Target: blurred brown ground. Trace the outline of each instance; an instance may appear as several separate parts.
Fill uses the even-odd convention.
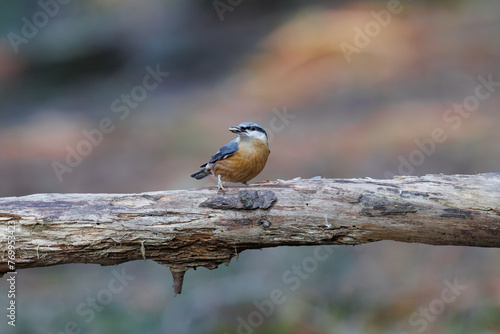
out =
[[[123,3],[90,1],[90,5],[71,4],[16,55],[6,39],[0,41],[0,81],[3,104],[0,110],[0,196],[17,196],[43,192],[137,192],[215,186],[212,181],[195,182],[188,175],[234,136],[226,129],[243,121],[254,121],[271,130],[271,154],[267,167],[254,181],[320,176],[331,178],[360,177],[382,178],[399,173],[401,158],[407,160],[418,147],[415,141],[427,141],[436,127],[442,129],[446,136],[411,174],[500,172],[500,92],[494,92],[454,129],[445,117],[447,110],[476,92],[480,77],[500,80],[499,61],[500,4],[494,1],[429,3],[402,2],[403,10],[348,62],[341,48],[342,42],[353,44],[356,26],[362,28],[375,17],[369,12],[386,10],[387,2],[322,3],[287,6],[279,2],[272,10],[253,4],[242,4],[219,20],[212,6],[157,2],[145,6],[129,1]],[[255,311],[254,300],[264,300],[275,286],[288,291],[287,300],[255,332],[283,333],[500,333],[500,255],[498,250],[412,245],[386,242],[352,248],[340,248],[295,291],[286,290],[281,274],[313,253],[313,248],[285,248],[243,253],[238,263],[210,272],[203,270],[188,273],[184,295],[172,300],[167,270],[151,263],[132,263],[125,266],[139,278],[88,325],[74,314],[77,305],[89,295],[95,295],[110,278],[110,269],[93,266],[61,266],[20,272],[21,331],[46,332],[62,330],[67,319],[76,318],[88,332],[156,333],[162,332],[236,332],[239,318]],[[51,164],[64,162],[69,151],[86,139],[82,131],[96,129],[103,118],[109,118],[115,127],[60,183]],[[113,101],[142,83],[146,66],[155,67],[170,73],[123,121],[111,106]],[[447,281],[457,280],[468,288],[434,320],[414,325],[407,319],[439,296]],[[11,9],[19,16],[38,10],[33,7]],[[18,20],[3,31],[20,31]],[[285,111],[294,118],[279,118]]]

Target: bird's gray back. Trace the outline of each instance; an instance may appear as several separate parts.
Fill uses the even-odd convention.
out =
[[[235,154],[238,150],[238,138],[235,138],[224,146],[219,149],[211,158],[208,164],[212,164],[216,162],[227,158]],[[200,166],[203,167],[204,165]]]

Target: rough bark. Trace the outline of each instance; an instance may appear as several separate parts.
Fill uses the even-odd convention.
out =
[[[489,173],[476,175],[429,175],[421,177],[398,177],[389,180],[361,179],[297,179],[256,184],[249,187],[230,187],[225,195],[218,194],[214,188],[155,192],[136,194],[39,194],[21,197],[0,198],[0,228],[3,248],[0,275],[9,271],[8,236],[15,235],[15,269],[38,267],[69,263],[97,263],[103,265],[114,265],[132,260],[151,259],[170,268],[174,277],[176,293],[181,291],[183,274],[187,269],[202,266],[213,269],[222,263],[227,263],[242,250],[287,245],[353,245],[383,240],[442,245],[500,247],[500,174]]]

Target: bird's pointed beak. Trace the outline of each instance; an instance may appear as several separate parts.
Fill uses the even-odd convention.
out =
[[[241,133],[242,131],[240,127],[238,126],[232,126],[229,128],[229,132],[230,131],[234,133]]]

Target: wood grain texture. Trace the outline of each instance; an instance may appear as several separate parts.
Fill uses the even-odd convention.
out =
[[[39,267],[68,263],[97,263],[103,265],[114,265],[132,260],[149,259],[170,267],[175,276],[181,276],[187,269],[202,266],[213,269],[222,263],[227,263],[242,250],[289,245],[353,245],[383,240],[441,245],[500,247],[500,173],[474,175],[429,175],[421,177],[397,177],[389,180],[361,179],[297,179],[256,184],[249,187],[229,187],[225,196],[217,193],[216,188],[167,191],[135,194],[37,194],[28,196],[0,198],[0,234],[2,245],[2,260],[0,264],[0,275],[8,272],[7,237],[9,226],[15,226],[16,269]]]

